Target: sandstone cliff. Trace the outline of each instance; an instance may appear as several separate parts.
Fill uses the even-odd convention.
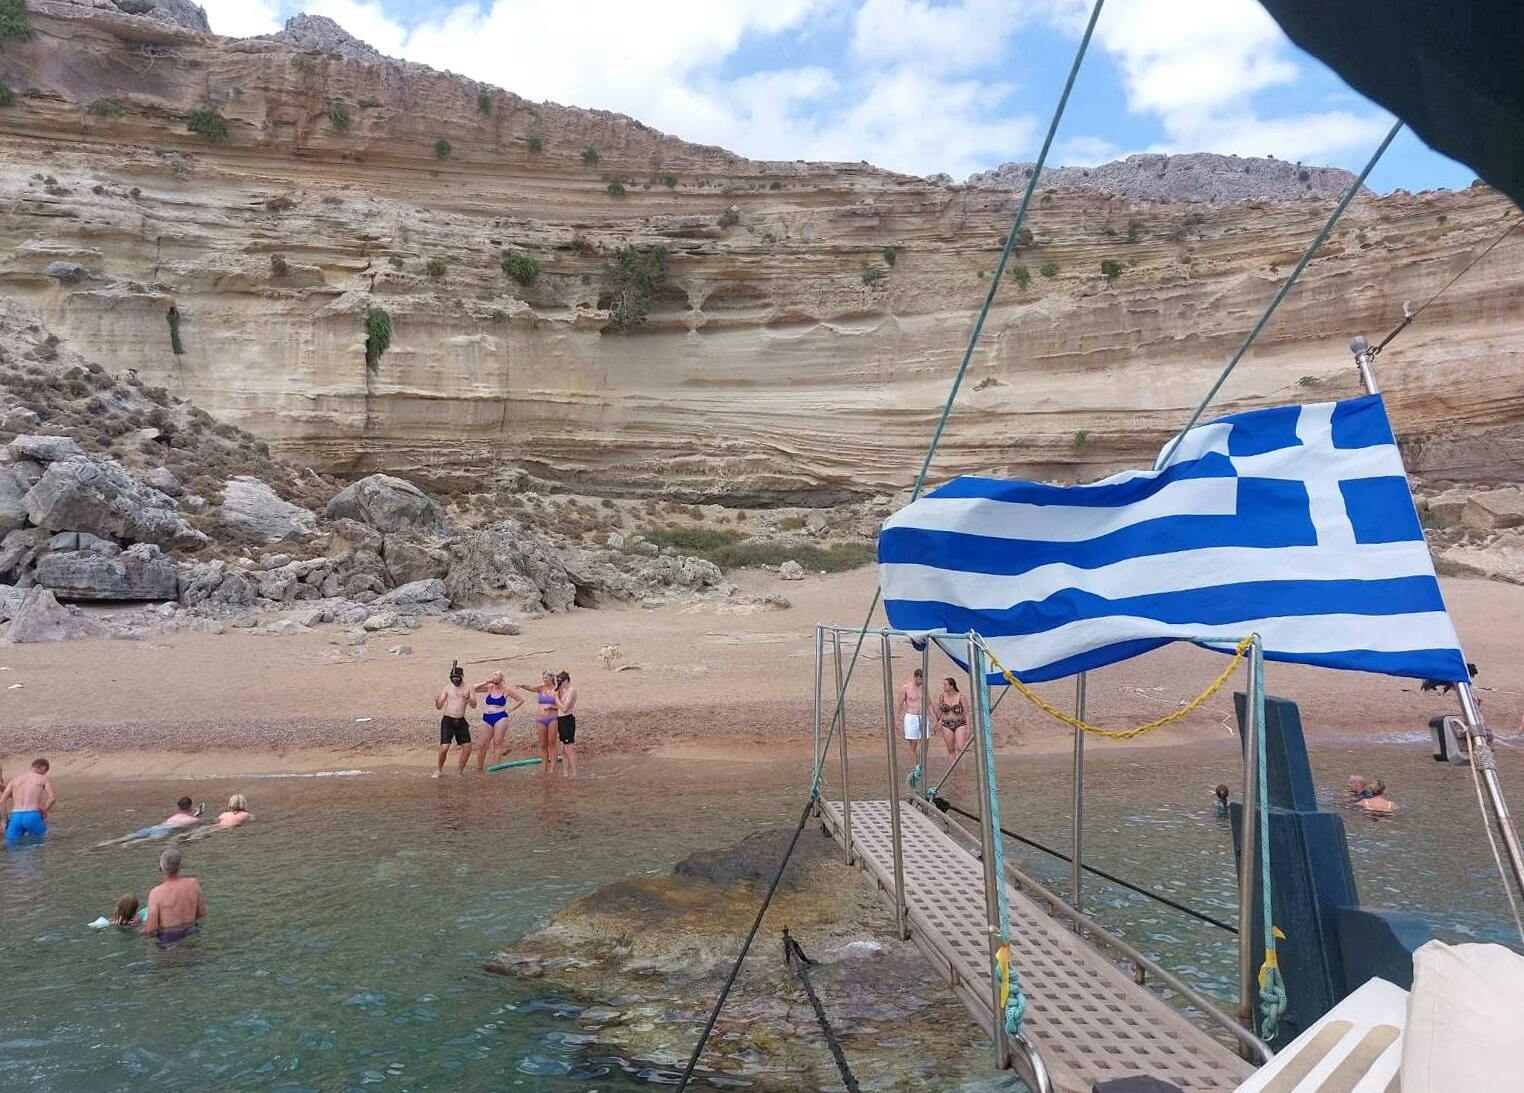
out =
[[[4,43],[0,77],[19,93],[0,113],[0,291],[38,311],[71,349],[169,390],[266,439],[273,449],[331,473],[395,472],[472,482],[510,467],[587,491],[656,493],[737,503],[821,502],[908,486],[1014,212],[1009,190],[950,187],[853,164],[761,163],[664,135],[623,116],[528,102],[504,91],[414,65],[293,49],[286,41],[229,40],[82,0],[31,0],[32,38]],[[1078,479],[1147,457],[1186,416],[1327,214],[1330,198],[1232,204],[1168,203],[1062,188],[1044,193],[1029,223],[1035,237],[1001,290],[934,473],[980,470]],[[1381,333],[1398,318],[1403,298],[1424,299],[1519,214],[1500,195],[1477,189],[1360,200],[1224,393],[1220,408],[1355,391],[1348,336]],[[1380,360],[1393,415],[1423,470],[1437,477],[1518,478],[1524,375],[1510,361],[1524,343],[1518,236],[1462,281]],[[611,255],[628,244],[670,252],[644,322],[619,330]],[[366,314],[387,311],[392,342],[373,370],[366,367]],[[540,272],[527,286],[502,271],[504,257],[533,258]]]

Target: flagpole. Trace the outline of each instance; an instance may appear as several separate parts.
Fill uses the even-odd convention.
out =
[[[1468,736],[1470,761],[1481,774],[1495,817],[1495,824],[1505,847],[1516,886],[1524,893],[1524,852],[1521,848],[1497,774],[1495,757],[1490,745],[1490,736],[1468,679],[1454,682]],[[1379,395],[1380,391],[1373,367],[1376,352],[1364,336],[1357,336],[1349,344],[1367,394]]]

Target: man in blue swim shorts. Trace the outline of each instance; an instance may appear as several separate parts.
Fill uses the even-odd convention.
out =
[[[56,793],[48,776],[50,765],[46,758],[38,758],[32,764],[29,772],[18,777],[8,784],[0,794],[0,809],[9,802],[13,809],[6,827],[6,840],[8,845],[14,845],[29,837],[41,839],[47,832],[46,816],[56,801]]]

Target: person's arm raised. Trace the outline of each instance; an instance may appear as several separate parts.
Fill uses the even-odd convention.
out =
[[[447,689],[442,689],[435,699],[436,710],[442,710],[447,700],[448,693]]]

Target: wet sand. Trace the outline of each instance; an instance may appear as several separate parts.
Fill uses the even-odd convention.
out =
[[[0,648],[0,750],[11,773],[34,754],[47,754],[71,776],[106,777],[266,773],[431,766],[439,722],[432,701],[454,658],[462,662],[472,683],[501,668],[511,684],[532,682],[543,668],[568,669],[580,689],[578,753],[591,761],[605,754],[646,752],[694,758],[773,759],[810,752],[813,624],[818,620],[860,626],[877,574],[872,569],[787,583],[767,573],[743,573],[739,580],[749,593],[783,593],[795,606],[785,611],[707,604],[581,610],[528,622],[516,638],[485,635],[426,620],[418,632],[372,635],[359,656],[338,626],[283,638],[235,630],[220,635],[177,633],[138,642],[99,640]],[[1270,691],[1299,701],[1309,735],[1347,739],[1422,733],[1433,714],[1454,712],[1454,698],[1421,694],[1416,681],[1272,664],[1266,667]],[[1470,658],[1479,664],[1478,690],[1493,730],[1506,739],[1519,729],[1524,661],[1518,620],[1524,615],[1524,587],[1445,578],[1445,593]],[[1220,655],[1177,645],[1091,675],[1089,720],[1119,728],[1154,719],[1198,693],[1223,667]],[[882,672],[877,638],[871,639],[852,683],[848,716],[854,748],[882,753]],[[1012,695],[996,714],[997,740],[1002,747],[1042,752],[1070,747],[1069,732]],[[1230,736],[1233,688],[1241,677],[1181,723],[1124,746],[1175,745]],[[527,754],[530,721],[523,712],[510,718],[510,751]],[[1072,683],[1039,688],[1058,706],[1070,707]],[[617,644],[625,671],[604,671],[599,650]],[[896,652],[895,678],[903,678],[919,660],[902,647]],[[410,645],[411,656],[390,655],[388,648]],[[949,666],[933,661],[934,679]]]

